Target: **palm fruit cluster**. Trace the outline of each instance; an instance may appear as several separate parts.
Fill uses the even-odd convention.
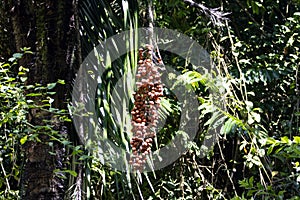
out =
[[[137,71],[136,78],[136,85],[137,89],[135,93],[133,94],[134,98],[134,106],[131,111],[132,117],[132,127],[133,136],[131,139],[130,144],[132,149],[132,153],[129,161],[135,171],[141,171],[144,169],[148,154],[151,153],[151,149],[153,142],[153,140],[156,135],[156,128],[158,124],[158,110],[160,103],[160,99],[163,95],[163,85],[161,81],[160,72],[163,68],[161,59],[156,56],[156,52],[153,52],[153,47],[147,44],[145,49],[141,48],[139,50],[139,58]]]

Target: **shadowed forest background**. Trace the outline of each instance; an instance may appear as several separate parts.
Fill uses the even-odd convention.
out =
[[[300,199],[300,92],[299,88],[300,8],[300,0],[219,0],[215,1],[185,0],[112,1],[100,0],[38,0],[5,0],[0,2],[0,199],[75,199],[259,199]],[[73,125],[72,88],[76,74],[84,58],[102,41],[125,30],[131,30],[149,25],[175,30],[190,37],[204,47],[210,55],[216,67],[212,77],[207,77],[197,71],[180,56],[164,51],[160,52],[164,64],[173,67],[179,74],[177,83],[192,91],[197,95],[199,103],[199,130],[197,136],[187,144],[188,150],[175,162],[164,168],[153,172],[141,173],[120,172],[102,164],[99,158],[85,148],[78,136]],[[138,63],[138,52],[129,52],[111,64],[104,75],[95,100],[97,115],[102,128],[111,140],[121,147],[129,144],[130,138],[122,132],[108,105],[112,102],[111,92],[118,80],[129,72],[135,72]],[[154,148],[158,149],[169,143],[177,133],[181,110],[172,92],[165,87],[161,116],[166,122],[164,126],[157,134]],[[205,157],[200,156],[206,134],[213,126],[219,126],[218,141]],[[223,98],[222,105],[215,104],[210,89]]]

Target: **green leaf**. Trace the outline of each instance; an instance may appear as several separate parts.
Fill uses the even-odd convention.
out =
[[[9,62],[13,62],[17,59],[13,57],[12,57],[8,59]]]
[[[64,118],[63,121],[67,122],[71,122],[73,121],[69,118]]]
[[[275,145],[272,145],[268,148],[267,155],[270,155],[271,154],[273,150]]]
[[[62,80],[60,79],[56,82],[63,85],[65,84],[65,80]]]
[[[253,102],[249,101],[245,101],[246,106],[247,110],[251,110],[253,107]]]
[[[22,146],[27,140],[28,136],[26,134],[24,137],[20,139],[20,142]]]
[[[251,112],[251,114],[256,122],[260,122],[261,119],[260,114],[253,112]]]
[[[29,97],[42,96],[42,94],[40,93],[30,93],[25,96]]]
[[[293,141],[294,143],[299,144],[300,144],[300,136],[294,136],[293,139],[294,137]]]
[[[247,120],[248,124],[253,124],[254,122],[254,120],[251,114],[249,114],[248,117],[248,122]]]
[[[47,88],[50,90],[54,88],[56,85],[56,83],[49,83],[48,85],[47,83]]]
[[[300,16],[300,12],[295,12],[294,15],[296,16]]]
[[[77,177],[77,173],[75,171],[71,170],[64,170],[64,172],[66,172],[75,177]]]
[[[282,137],[281,136],[281,141],[282,143],[286,143],[286,144],[290,143],[290,141],[288,137],[286,136]]]
[[[230,133],[233,128],[236,124],[234,120],[235,119],[229,118],[225,123],[223,127],[222,128],[222,133],[226,134]]]
[[[25,82],[27,79],[27,77],[20,77],[21,82]]]
[[[24,55],[21,53],[15,53],[14,52],[13,57],[18,59],[22,57]]]
[[[47,94],[52,95],[53,95],[57,92],[47,92]]]

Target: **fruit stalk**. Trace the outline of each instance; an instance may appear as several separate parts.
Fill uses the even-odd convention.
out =
[[[156,52],[153,52],[153,47],[147,44],[145,49],[141,48],[139,50],[139,58],[137,71],[136,78],[136,85],[137,89],[135,93],[133,94],[134,98],[134,106],[131,111],[132,119],[132,128],[133,136],[130,142],[132,152],[129,163],[132,165],[133,169],[137,171],[141,171],[145,168],[145,164],[147,160],[147,155],[151,153],[151,149],[153,141],[156,136],[156,130],[158,123],[158,111],[160,104],[160,99],[163,95],[163,85],[161,81],[160,71],[162,70],[162,63],[161,59],[156,56]]]

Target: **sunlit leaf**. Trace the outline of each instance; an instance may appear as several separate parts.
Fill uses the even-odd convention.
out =
[[[56,85],[56,83],[49,83],[48,85],[47,83],[47,88],[50,90],[54,88]]]
[[[26,135],[20,139],[20,142],[22,146],[27,140],[28,136]]]

